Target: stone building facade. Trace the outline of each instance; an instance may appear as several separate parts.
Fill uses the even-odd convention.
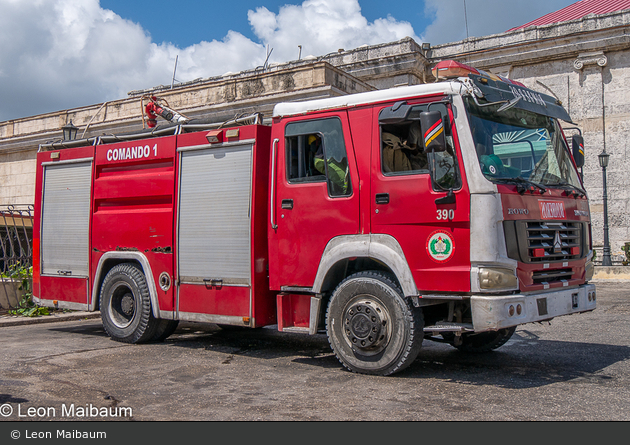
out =
[[[79,127],[79,138],[142,129],[141,96],[152,92],[167,100],[171,107],[191,118],[211,116],[219,122],[241,114],[260,112],[269,117],[274,104],[283,101],[328,97],[397,86],[432,82],[431,67],[441,60],[452,59],[520,81],[530,88],[556,96],[570,113],[575,125],[565,124],[567,135],[579,128],[585,139],[586,162],[582,172],[591,203],[593,241],[600,260],[603,241],[602,172],[597,158],[604,148],[610,156],[608,171],[608,199],[610,242],[614,263],[622,260],[621,246],[630,239],[630,143],[630,36],[630,9],[601,15],[590,15],[578,20],[528,28],[435,46],[421,45],[409,38],[394,42],[364,47],[223,76],[198,80],[173,87],[167,86],[132,92],[125,99],[0,123],[0,204],[33,203],[35,158],[39,144],[61,138],[61,127],[70,121]]]

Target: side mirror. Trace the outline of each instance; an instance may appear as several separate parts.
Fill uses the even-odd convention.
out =
[[[575,134],[572,138],[572,147],[573,157],[578,168],[583,167],[584,163],[584,144],[583,137]]]
[[[424,142],[424,151],[427,153],[441,152],[446,151],[446,142],[444,130],[444,125],[441,113],[438,111],[428,111],[420,113],[420,122],[423,134]]]

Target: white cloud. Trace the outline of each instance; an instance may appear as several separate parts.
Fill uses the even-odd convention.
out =
[[[394,41],[406,36],[415,37],[412,25],[390,17],[369,22],[362,16],[358,0],[308,0],[298,5],[283,5],[277,14],[261,7],[247,14],[258,43],[235,31],[229,31],[223,39],[202,42],[185,48],[179,48],[169,43],[155,44],[140,24],[123,19],[112,11],[101,8],[98,0],[0,0],[0,121],[126,97],[126,92],[170,83],[176,56],[178,60],[176,79],[183,81],[220,75],[228,71],[235,72],[260,66],[265,62],[267,44],[273,49],[271,61],[281,62],[297,59],[299,44],[303,46],[303,54],[323,55],[341,48],[351,49],[361,45]]]
[[[370,22],[361,14],[360,6],[357,0],[306,0],[300,6],[288,5],[281,7],[278,14],[274,14],[264,7],[258,8],[254,11],[249,11],[248,18],[255,34],[266,44],[273,48],[273,60],[282,61],[297,59],[299,53],[298,45],[302,45],[302,55],[324,55],[342,48],[353,49],[365,44],[374,44],[395,41],[408,36],[419,40],[410,22],[398,21],[390,16]]]
[[[130,85],[143,85],[138,81],[147,75],[147,64],[146,55],[151,47],[151,40],[140,26],[123,19],[112,12],[100,8],[98,0],[60,0],[53,2],[42,0],[0,0],[0,66],[4,67],[0,81],[0,118],[12,118],[108,100],[126,93],[125,88]]]

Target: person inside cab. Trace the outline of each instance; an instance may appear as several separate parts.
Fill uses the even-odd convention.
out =
[[[389,131],[383,131],[381,137],[383,145],[382,150],[382,155],[383,169],[385,173],[401,172],[408,171],[423,170],[428,168],[427,155],[423,152],[422,141],[422,135],[420,127],[420,123],[416,121],[409,125],[404,126],[397,134]],[[406,139],[404,136],[406,132]]]
[[[309,146],[309,152],[312,157],[312,163],[308,162],[320,173],[328,176],[334,194],[346,195],[348,191],[348,168],[337,161],[331,155],[326,161],[321,136],[316,134],[312,134],[308,136],[307,142]],[[328,167],[328,172],[326,172],[326,164]]]

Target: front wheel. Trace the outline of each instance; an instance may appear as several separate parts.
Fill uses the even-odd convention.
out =
[[[389,275],[379,271],[369,271],[353,274],[340,283],[331,296],[327,311],[326,323],[329,342],[338,359],[347,369],[358,373],[378,375],[389,375],[402,370],[411,364],[416,358],[420,350],[423,338],[423,318],[421,309],[415,308],[405,299],[399,286]]]
[[[142,270],[136,265],[132,263],[123,263],[115,266],[108,272],[101,287],[100,298],[100,310],[104,329],[111,338],[117,341],[128,343],[142,343],[153,339],[160,321],[153,317],[151,310],[150,296],[146,279]]]
[[[179,320],[169,320],[159,319],[154,334],[151,340],[155,342],[161,342],[163,341],[175,332],[179,324]]]
[[[461,339],[461,344],[450,343],[462,352],[477,353],[490,352],[490,351],[498,348],[506,343],[512,336],[516,330],[516,326],[512,327],[506,328],[495,331],[491,331],[474,334],[462,334]]]

